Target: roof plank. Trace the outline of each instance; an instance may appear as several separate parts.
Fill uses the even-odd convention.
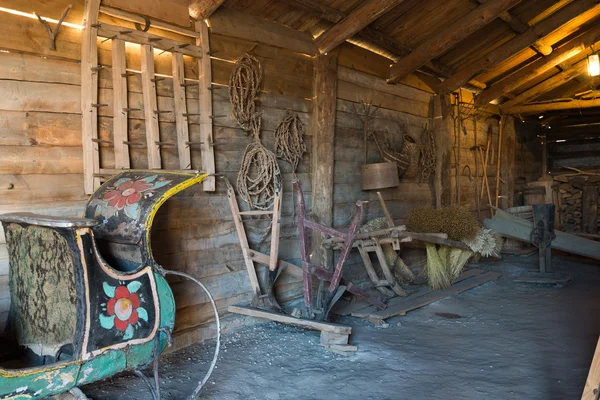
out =
[[[600,40],[600,25],[589,30],[583,34],[571,40],[556,50],[547,57],[543,57],[531,63],[525,67],[495,84],[485,90],[478,96],[477,103],[481,105],[489,102],[498,98],[504,94],[512,91],[527,82],[573,57],[581,53],[588,47]]]
[[[491,0],[481,5],[465,16],[446,28],[438,34],[426,41],[413,52],[392,66],[389,83],[394,83],[406,76],[429,61],[443,53],[465,38],[496,18],[502,13],[518,3],[521,0]]]
[[[372,0],[364,3],[349,15],[338,23],[327,30],[320,36],[315,41],[320,52],[324,54],[335,48],[371,23],[385,13],[404,1],[405,0]]]
[[[541,38],[546,36],[565,25],[575,22],[579,24],[583,24],[600,15],[600,7],[598,0],[578,0],[577,2],[571,3],[522,34],[518,35],[500,47],[495,51],[490,53],[478,61],[471,64],[443,82],[441,87],[448,91],[454,91],[483,71],[499,63],[532,45]]]

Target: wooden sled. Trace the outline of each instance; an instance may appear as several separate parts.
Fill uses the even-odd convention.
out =
[[[150,232],[153,220],[160,206],[171,196],[192,185],[202,182],[207,175],[174,173],[159,171],[126,171],[111,178],[92,195],[86,206],[85,218],[62,218],[23,213],[6,214],[0,217],[5,231],[10,259],[10,285],[11,307],[3,344],[5,354],[0,360],[0,399],[21,399],[44,398],[129,370],[135,371],[155,361],[168,343],[174,326],[175,306],[173,295],[164,277],[165,271],[152,257]],[[152,396],[160,399],[158,386]]]

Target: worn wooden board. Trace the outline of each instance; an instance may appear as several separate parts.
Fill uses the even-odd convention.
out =
[[[346,326],[335,324],[309,320],[295,318],[288,315],[267,311],[249,307],[229,306],[228,311],[253,317],[268,319],[277,322],[299,326],[321,331],[348,335],[352,333],[352,328]]]

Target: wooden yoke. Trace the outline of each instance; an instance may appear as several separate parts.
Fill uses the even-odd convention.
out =
[[[306,218],[305,204],[301,186],[298,180],[294,178],[293,183],[296,199],[296,209],[298,221],[298,229],[304,284],[304,298],[306,307],[310,310],[312,305],[312,275],[314,274],[320,278],[324,272],[331,273],[324,268],[310,263],[310,249],[308,243],[308,235],[307,229],[314,230],[330,236],[343,240],[343,244],[340,256],[333,273],[330,279],[329,292],[333,293],[337,290],[342,278],[343,266],[347,258],[352,247],[358,231],[362,217],[362,202],[357,200],[356,207],[356,211],[348,233],[345,234],[334,229],[317,223]]]

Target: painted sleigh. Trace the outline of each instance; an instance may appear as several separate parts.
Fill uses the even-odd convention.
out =
[[[40,398],[64,392],[127,370],[135,371],[148,383],[139,370],[156,360],[169,341],[174,324],[175,310],[174,298],[165,278],[163,269],[152,257],[150,234],[153,219],[158,209],[168,198],[186,188],[202,181],[207,175],[172,173],[158,171],[126,171],[110,179],[93,194],[86,206],[85,218],[58,218],[25,213],[6,214],[0,217],[5,231],[10,260],[10,285],[11,306],[5,334],[1,341],[0,374],[0,399],[25,399]],[[152,388],[154,398],[160,398],[159,388]]]

